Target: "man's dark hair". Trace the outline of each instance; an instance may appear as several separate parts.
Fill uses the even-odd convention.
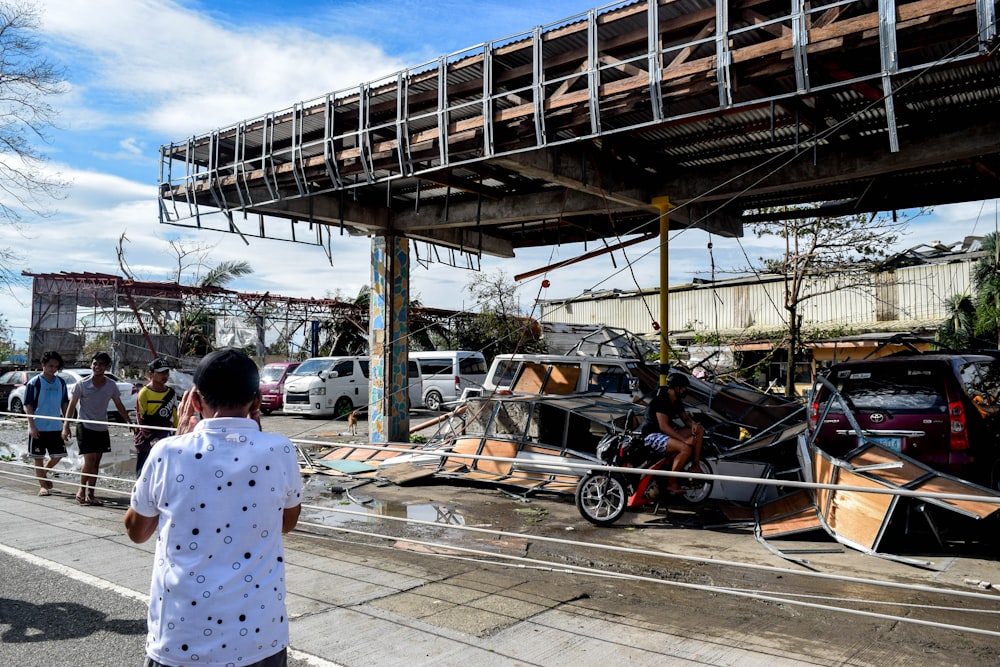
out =
[[[106,365],[110,366],[112,361],[110,355],[103,351],[95,353],[92,357],[92,361],[97,361]]]
[[[673,372],[668,376],[667,385],[668,388],[686,388],[690,386],[690,382],[687,376],[677,372]]]
[[[56,360],[58,363],[58,368],[61,370],[64,364],[63,359],[60,354],[56,351],[45,351],[41,358],[41,363],[42,365],[46,364],[49,360]]]
[[[214,408],[234,408],[249,405],[255,398],[259,390],[259,371],[254,361],[243,352],[233,348],[224,348],[211,353],[202,359],[194,373],[193,382],[205,403]]]

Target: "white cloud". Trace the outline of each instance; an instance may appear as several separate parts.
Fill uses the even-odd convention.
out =
[[[83,3],[72,0],[46,0],[45,30],[62,45],[65,53],[73,53],[77,75],[87,72],[87,95],[109,97],[114,103],[143,112],[119,119],[176,140],[311,99],[404,68],[407,63],[386,56],[379,48],[355,39],[326,37],[284,24],[233,30],[174,2],[162,0],[105,0]],[[115,114],[91,115],[87,122],[116,122]],[[76,94],[71,101],[86,105],[87,99]]]

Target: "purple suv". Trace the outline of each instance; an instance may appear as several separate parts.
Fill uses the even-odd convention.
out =
[[[818,381],[809,406],[809,429],[816,433],[815,443],[821,449],[839,458],[867,441],[906,455],[938,470],[993,489],[1000,489],[1000,356],[973,353],[963,354],[934,353],[897,355],[875,359],[846,362],[832,366],[826,378],[838,391],[863,432],[859,434],[850,423],[841,402],[834,400],[824,415],[831,393],[825,384]]]
[[[265,365],[260,372],[260,392],[262,397],[261,410],[262,414],[269,414],[273,411],[282,409],[283,403],[283,387],[286,376],[299,366],[301,362],[273,362]]]

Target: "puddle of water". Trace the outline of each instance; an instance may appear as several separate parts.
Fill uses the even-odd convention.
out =
[[[443,525],[462,526],[466,525],[466,516],[461,510],[441,504],[433,503],[404,504],[375,499],[358,489],[351,490],[337,484],[326,484],[321,488],[322,481],[314,478],[306,482],[306,492],[307,504],[319,506],[321,510],[306,509],[303,513],[303,520],[330,526],[344,526],[354,522],[377,523],[380,517],[389,517],[428,522]],[[407,529],[411,532],[430,531],[430,526],[410,525]]]

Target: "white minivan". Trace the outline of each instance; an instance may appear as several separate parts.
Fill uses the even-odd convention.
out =
[[[567,394],[583,392],[600,392],[605,396],[629,402],[641,397],[638,380],[631,370],[639,366],[639,360],[614,357],[603,357],[572,355],[526,354],[500,354],[495,357],[483,385],[483,393],[514,392],[537,394]]]
[[[331,416],[342,417],[359,407],[367,405],[368,399],[369,358],[365,356],[339,356],[335,357],[317,357],[306,360],[285,379],[282,411],[286,414],[312,416]]]
[[[480,390],[486,377],[487,367],[483,353],[476,351],[418,351],[409,353],[410,360],[416,360],[420,367],[420,373],[423,386],[421,404],[431,410],[441,410],[444,403],[458,400],[466,389]]]
[[[304,362],[285,378],[282,413],[293,415],[343,417],[357,408],[368,407],[369,393],[370,358],[366,356],[338,356],[334,357],[315,357]],[[411,361],[408,365],[407,387],[410,404],[418,404],[422,399],[421,382],[418,363]]]

